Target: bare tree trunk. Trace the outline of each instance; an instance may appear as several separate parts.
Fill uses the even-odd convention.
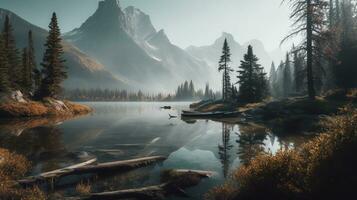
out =
[[[313,64],[313,54],[312,39],[313,33],[312,20],[312,16],[313,8],[311,0],[307,0],[307,76],[308,92],[309,98],[313,100],[315,99],[314,79],[313,74],[313,68],[312,70]]]

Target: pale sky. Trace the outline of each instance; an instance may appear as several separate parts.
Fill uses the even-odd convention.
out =
[[[172,42],[180,47],[185,48],[190,45],[200,46],[212,44],[216,38],[220,36],[222,32],[228,32],[232,34],[238,42],[243,43],[253,39],[258,39],[263,42],[267,50],[271,51],[279,47],[279,44],[283,37],[289,32],[290,22],[288,18],[289,14],[289,8],[285,5],[281,5],[281,0],[121,0],[120,3],[123,8],[132,5],[140,9],[151,16],[152,22],[156,29],[165,29],[166,33]],[[47,27],[52,12],[56,11],[59,18],[62,32],[67,32],[81,25],[87,18],[93,14],[96,9],[99,0],[0,0],[0,7],[11,10],[32,23],[45,28]]]

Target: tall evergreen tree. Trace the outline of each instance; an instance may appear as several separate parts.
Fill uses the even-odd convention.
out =
[[[49,26],[49,33],[45,47],[47,48],[44,54],[43,62],[41,64],[43,68],[42,72],[43,76],[40,93],[41,97],[56,97],[62,91],[61,84],[67,77],[67,73],[66,73],[64,64],[65,60],[63,58],[63,48],[61,44],[61,35],[60,30],[58,25],[56,13],[53,13],[50,25]]]
[[[357,36],[356,38],[357,32],[357,21],[354,17],[355,14],[353,9],[354,7],[350,0],[344,0],[340,6],[341,11],[340,26],[341,28],[340,51],[337,56],[339,63],[335,67],[335,73],[336,85],[346,90],[346,91],[352,88],[357,87],[357,81],[356,77],[357,71]]]
[[[191,79],[189,86],[189,94],[190,98],[193,98],[195,95],[195,90],[194,85],[192,80]]]
[[[275,97],[277,96],[276,93],[277,76],[277,73],[276,68],[274,62],[272,62],[272,63],[269,76],[269,83],[271,95]]]
[[[222,54],[222,55],[219,62],[219,71],[223,71],[222,80],[222,97],[224,101],[225,101],[229,100],[231,96],[230,95],[231,86],[230,81],[230,72],[232,72],[233,71],[229,65],[229,64],[231,61],[231,57],[230,48],[228,44],[227,40],[226,38],[223,45]]]
[[[27,92],[31,92],[32,90],[32,72],[31,67],[29,61],[28,49],[26,48],[23,49],[22,58],[22,84],[21,84],[23,91]]]
[[[241,61],[240,69],[237,72],[240,74],[236,77],[240,80],[238,82],[240,86],[239,91],[239,96],[240,100],[247,102],[256,102],[260,101],[265,97],[265,93],[268,89],[267,86],[266,75],[263,70],[263,67],[257,63],[259,59],[254,55],[253,51],[253,47],[249,44],[247,54],[244,55],[244,60]]]
[[[294,69],[294,79],[293,77],[294,83],[294,92],[299,93],[300,93],[303,91],[304,85],[305,76],[304,69],[304,58],[299,53],[294,51],[293,63]]]
[[[5,93],[10,91],[10,83],[8,74],[9,72],[9,67],[7,57],[5,50],[5,46],[2,34],[0,34],[0,92]]]
[[[11,85],[11,88],[15,90],[20,89],[22,80],[21,63],[19,53],[17,47],[16,49],[16,45],[13,33],[13,28],[10,22],[10,19],[8,15],[5,18],[4,26],[3,31],[3,35],[5,54],[6,54],[9,66],[8,69],[8,73]]]
[[[28,33],[28,50],[29,68],[30,72],[31,70],[32,87],[30,91],[33,92],[37,92],[35,91],[39,90],[41,82],[41,73],[39,69],[37,67],[36,61],[34,44],[32,31],[30,30]]]
[[[284,69],[283,78],[283,95],[284,97],[288,97],[292,89],[292,83],[291,66],[290,57],[288,53],[287,52],[286,57]]]
[[[305,36],[304,41],[301,46],[296,49],[298,50],[306,52],[306,61],[307,65],[306,70],[306,74],[308,93],[310,99],[315,99],[316,92],[314,86],[314,73],[313,67],[316,62],[316,55],[320,55],[319,54],[320,49],[316,47],[316,43],[322,41],[321,33],[325,23],[324,19],[325,13],[324,13],[327,3],[323,0],[283,0],[290,3],[292,8],[292,12],[290,16],[291,19],[294,20],[295,29],[283,40],[283,42],[287,39],[293,36],[300,34],[304,34]]]

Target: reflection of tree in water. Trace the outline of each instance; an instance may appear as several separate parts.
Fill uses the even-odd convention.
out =
[[[232,148],[233,146],[229,144],[230,142],[230,137],[231,131],[233,128],[233,126],[228,124],[222,123],[222,144],[218,146],[219,150],[219,154],[222,165],[224,178],[225,177],[227,177],[229,169],[230,163],[230,157],[229,152]]]
[[[238,154],[240,159],[243,164],[247,164],[255,157],[263,152],[264,152],[264,139],[265,141],[267,135],[266,131],[264,127],[256,126],[242,126],[244,125],[240,126],[240,132],[236,134],[238,134],[240,138],[236,141],[239,145],[238,150]]]
[[[9,134],[4,135],[0,137],[0,147],[5,148],[23,155],[25,156],[34,163],[40,162],[64,155],[67,153],[62,142],[62,132],[58,128],[50,126],[52,127],[39,127],[31,129],[24,131],[21,135],[17,136]],[[45,166],[51,168],[56,166]],[[47,165],[53,165],[48,162]]]

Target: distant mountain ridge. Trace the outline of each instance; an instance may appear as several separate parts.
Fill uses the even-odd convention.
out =
[[[103,65],[79,50],[78,48],[67,42],[63,41],[64,51],[65,52],[64,57],[66,61],[65,65],[69,68],[67,69],[69,77],[64,83],[65,88],[75,89],[76,88],[127,88],[128,85],[114,76],[110,72],[105,69]],[[27,43],[27,34],[30,29],[33,33],[34,42],[36,53],[37,65],[40,66],[45,48],[44,46],[48,32],[45,30],[30,23],[8,10],[0,8],[0,24],[4,24],[5,16],[8,15],[14,30],[14,34],[18,49],[26,47]]]
[[[154,90],[159,91],[173,91],[177,84],[185,80],[193,80],[198,84],[203,85],[210,77],[207,64],[195,58],[182,49],[172,44],[163,30],[157,31],[152,24],[149,16],[138,9],[131,6],[122,10],[118,0],[105,0],[99,2],[98,8],[93,15],[86,20],[80,27],[64,35],[65,39],[79,47],[83,51],[97,59],[110,69],[110,71],[120,77],[124,78],[133,85],[146,91]],[[202,73],[209,74],[203,78]]]
[[[166,34],[164,30],[156,30],[152,23],[149,15],[132,6],[122,9],[118,0],[103,0],[99,2],[97,10],[78,28],[63,35],[67,64],[70,77],[65,83],[65,87],[70,88],[78,87],[83,88],[114,88],[136,90],[140,89],[146,92],[173,92],[180,83],[186,80],[193,80],[196,86],[203,88],[204,84],[209,83],[212,89],[220,90],[221,80],[221,74],[218,70],[218,61],[221,55],[224,39],[227,39],[232,51],[232,67],[236,70],[247,50],[247,46],[251,44],[261,63],[268,73],[272,61],[282,56],[281,51],[277,50],[272,53],[266,51],[263,44],[257,39],[244,44],[239,44],[230,33],[223,33],[213,44],[199,47],[191,46],[184,50],[172,43]],[[3,23],[5,12],[11,16],[14,24],[16,40],[20,48],[27,44],[27,32],[29,28],[33,30],[36,44],[38,64],[41,61],[44,49],[43,45],[47,36],[47,31],[29,23],[9,11],[0,8],[0,23]],[[232,74],[233,82],[236,74]]]
[[[259,59],[259,64],[261,64],[264,68],[267,73],[270,71],[271,63],[279,57],[277,49],[274,59],[271,54],[266,50],[262,42],[258,40],[251,40],[247,42],[242,45],[235,40],[232,34],[224,32],[219,38],[215,40],[213,44],[199,47],[195,46],[191,46],[185,49],[187,52],[193,56],[204,61],[209,65],[211,70],[218,70],[218,62],[220,57],[222,53],[222,49],[225,38],[230,46],[231,54],[231,59],[232,61],[231,66],[235,71],[238,70],[238,67],[245,54],[246,54],[248,45],[252,45],[255,53]],[[213,79],[214,85],[221,85],[221,78],[222,80],[221,74],[216,74]],[[233,80],[235,80],[235,72],[233,72],[232,75]]]

